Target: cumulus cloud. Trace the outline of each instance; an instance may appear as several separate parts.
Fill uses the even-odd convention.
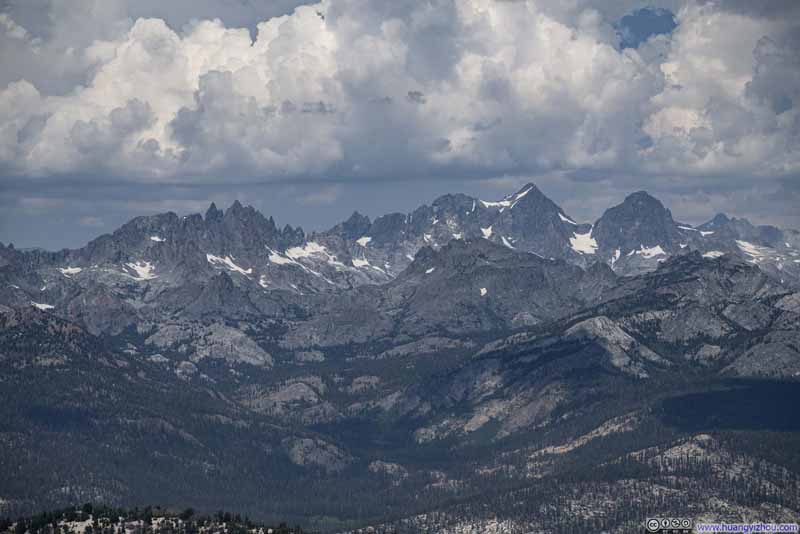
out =
[[[644,6],[644,2],[575,2],[455,0],[373,2],[365,0],[328,0],[315,4],[242,2],[235,8],[219,8],[220,2],[151,2],[34,0],[51,13],[44,23],[19,5],[0,15],[0,45],[26,61],[14,61],[6,51],[0,89],[0,172],[6,176],[38,178],[77,175],[158,183],[218,183],[222,181],[290,181],[298,179],[375,180],[412,176],[479,177],[575,172],[584,176],[689,177],[700,187],[710,187],[722,178],[752,187],[752,178],[774,180],[796,175],[800,167],[800,67],[796,53],[800,39],[797,19],[749,9],[741,2],[659,2],[655,9],[668,9],[678,26],[670,33],[659,32],[633,48],[619,30],[620,19]]]
[[[660,66],[666,80],[665,89],[653,97],[655,108],[645,119],[644,129],[653,140],[653,145],[646,152],[645,169],[655,172],[660,169],[675,173],[706,174],[743,173],[758,176],[783,175],[797,172],[800,141],[797,130],[798,112],[789,99],[781,98],[783,107],[776,108],[770,98],[760,93],[763,88],[759,82],[772,67],[784,88],[780,96],[798,91],[796,73],[787,60],[765,52],[765,41],[786,43],[797,29],[789,25],[798,21],[777,22],[763,18],[756,18],[732,11],[718,10],[714,4],[702,6],[688,6],[678,13],[679,24],[673,35],[665,61]]]

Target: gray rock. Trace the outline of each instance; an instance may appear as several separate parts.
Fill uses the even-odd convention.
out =
[[[334,445],[317,438],[296,438],[283,441],[283,445],[291,462],[298,466],[319,468],[329,473],[339,472],[345,469],[349,463],[353,462],[353,458]]]

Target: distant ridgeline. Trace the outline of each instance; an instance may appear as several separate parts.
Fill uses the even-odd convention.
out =
[[[696,227],[676,220],[660,200],[637,191],[590,224],[573,218],[531,183],[502,199],[487,201],[461,194],[445,195],[412,211],[370,219],[358,213],[327,231],[308,235],[236,202],[224,212],[212,205],[205,214],[140,216],[80,249],[49,252],[0,247],[0,517],[21,517],[91,501],[126,507],[158,502],[166,511],[70,510],[3,525],[0,531],[109,534],[270,532],[234,516],[201,518],[179,511],[190,505],[207,513],[224,507],[266,522],[284,521],[325,532],[385,531],[406,534],[640,531],[645,518],[675,517],[733,522],[800,522],[800,271],[800,231],[758,225],[722,215]]]
[[[29,534],[43,533],[54,534],[142,533],[150,532],[184,534],[211,533],[223,532],[227,534],[312,534],[298,526],[290,527],[283,523],[271,526],[255,522],[238,514],[220,511],[210,515],[197,514],[190,508],[178,512],[155,507],[127,509],[100,505],[84,504],[86,505],[45,512],[30,517],[13,520],[6,518],[0,520],[0,533]]]

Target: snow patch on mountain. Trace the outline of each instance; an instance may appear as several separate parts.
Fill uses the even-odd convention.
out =
[[[39,303],[32,301],[31,300],[31,305],[35,307],[40,310],[45,311],[50,310],[55,308],[55,306],[43,303]]]
[[[294,247],[287,249],[285,254],[290,258],[296,260],[322,254],[328,254],[326,248],[318,243],[311,240],[301,247]]]
[[[501,238],[503,244],[507,247],[511,249],[513,249],[515,248],[504,235]]]
[[[482,288],[484,287],[480,288],[480,294],[482,297],[487,295],[488,291],[487,288]]]
[[[560,212],[559,211],[558,215],[560,219],[564,222],[569,223],[567,224],[577,225],[578,223],[567,217]]]
[[[570,240],[570,244],[572,249],[579,253],[586,254],[595,254],[598,247],[596,240],[592,236],[592,229],[588,233],[582,234],[574,233]]]
[[[278,265],[294,265],[307,272],[315,276],[320,278],[329,284],[334,285],[332,281],[317,271],[310,268],[299,261],[299,259],[313,260],[321,257],[322,261],[334,266],[338,270],[345,268],[349,268],[340,262],[323,247],[314,242],[310,242],[303,247],[295,247],[287,250],[285,256],[267,247],[270,252],[268,259],[272,263]],[[290,284],[291,287],[297,289],[296,285]]]
[[[703,254],[702,257],[705,258],[711,259],[720,257],[724,255],[724,253],[720,251],[710,251]]]
[[[621,255],[621,249],[617,248],[614,253],[611,259],[611,266],[613,270],[613,268],[615,264],[619,259]]]
[[[431,267],[425,271],[426,274],[430,274],[434,272],[436,269],[435,267]]]
[[[705,237],[705,236],[709,235],[713,235],[714,233],[714,231],[700,231],[701,236]]]
[[[364,236],[355,241],[357,244],[362,247],[366,247],[372,240],[372,238],[367,236]]]
[[[658,245],[651,247],[645,247],[644,245],[640,245],[640,249],[634,252],[638,255],[640,255],[645,258],[653,258],[658,256],[667,255],[660,245]]]
[[[754,261],[758,261],[763,258],[770,255],[768,250],[764,247],[759,246],[749,242],[740,240],[736,240],[737,246],[746,254],[750,256]]]
[[[488,201],[480,200],[481,203],[484,207],[489,208],[498,207],[503,208],[508,206],[511,204],[507,201]]]
[[[143,261],[145,262],[128,263],[124,265],[136,273],[136,276],[130,276],[137,281],[145,281],[157,278],[157,275],[154,274],[154,266],[149,262]]]
[[[524,191],[508,197],[501,201],[486,201],[480,200],[482,205],[487,208],[500,208],[501,213],[507,208],[512,209],[516,204],[520,200],[528,194],[534,187],[530,187]]]
[[[355,258],[351,260],[354,267],[359,268],[367,267],[371,266],[368,260],[364,259]]]
[[[481,228],[481,231],[484,238],[489,239],[492,235],[493,229],[492,231],[492,226],[487,227],[489,228]]]
[[[278,253],[271,249],[270,249],[270,254],[268,258],[271,263],[278,265],[282,265],[295,264],[295,261],[284,256]]]
[[[79,267],[66,267],[68,268],[63,268],[59,269],[62,274],[68,277],[72,275],[79,274],[83,269]]]
[[[157,242],[163,242],[167,241],[163,238],[154,235],[149,237],[150,241]]]
[[[311,259],[316,258],[321,259],[327,263],[336,267],[345,268],[344,264],[337,260],[336,256],[332,255],[325,246],[311,240],[301,247],[294,247],[287,250],[285,255],[294,260]]]
[[[220,265],[225,267],[229,270],[233,272],[237,272],[243,275],[248,276],[253,272],[252,268],[246,270],[239,266],[234,263],[233,259],[229,255],[223,258],[210,254],[206,255],[208,262],[215,266]]]

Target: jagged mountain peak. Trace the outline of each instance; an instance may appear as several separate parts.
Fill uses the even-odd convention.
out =
[[[539,188],[536,184],[532,182],[528,182],[520,188],[517,192],[510,196],[522,198],[523,197],[536,197],[545,198],[550,200]]]
[[[271,231],[274,231],[275,225],[259,211],[250,205],[244,206],[239,200],[235,200],[229,208],[224,213],[223,220],[227,224],[251,224],[259,226],[269,226]]]
[[[789,237],[791,232],[785,232],[775,226],[767,225],[755,225],[745,218],[730,217],[721,213],[697,228],[707,236],[712,236],[718,240],[741,241],[761,246],[766,246],[775,249],[791,249],[792,245],[787,242],[794,241]],[[796,257],[790,254],[788,259],[793,263]]]
[[[143,237],[147,238],[151,234],[170,230],[178,225],[180,219],[173,211],[159,214],[135,217],[113,232],[114,237],[135,240],[139,239]]]
[[[516,194],[519,194],[525,191],[533,190],[537,192],[541,192],[540,191],[538,187],[534,182],[528,182],[522,186],[517,192]]]
[[[355,240],[360,238],[369,232],[372,225],[370,218],[355,210],[348,219],[343,222],[338,224],[328,231],[329,234],[336,235],[346,240]]]
[[[722,213],[718,213],[709,221],[700,226],[704,228],[708,227],[723,226],[731,222],[731,218],[729,218],[726,214]]]
[[[664,252],[674,251],[680,238],[677,227],[669,210],[656,198],[644,191],[639,191],[629,195],[619,204],[607,210],[595,224],[592,233],[605,255],[616,255],[616,249],[623,255],[632,251],[658,247]]]
[[[243,206],[241,202],[237,198],[225,212],[226,215],[230,214],[235,215],[242,215],[248,211],[253,212],[256,210],[251,206],[246,206],[248,207]]]
[[[663,206],[660,200],[659,200],[648,192],[644,190],[640,190],[627,195],[623,202],[624,203],[646,204],[647,203],[656,203],[659,205]]]
[[[627,195],[623,201],[615,206],[606,210],[606,213],[621,214],[627,214],[650,219],[659,218],[667,218],[672,219],[671,213],[663,204],[660,200],[646,191],[642,190]]]
[[[484,207],[490,208],[493,207],[502,210],[515,207],[519,203],[523,201],[527,204],[539,204],[543,203],[557,207],[550,198],[545,195],[541,191],[534,183],[527,183],[516,192],[508,195],[499,201],[492,201],[480,200]]]
[[[371,224],[371,221],[369,217],[360,213],[358,210],[355,210],[347,220],[345,223],[353,225],[354,224]]]
[[[204,220],[207,222],[223,219],[224,213],[220,210],[219,210],[214,202],[211,203],[205,214]]]
[[[547,196],[533,183],[528,183],[518,190],[512,197],[521,202],[523,199],[528,202],[535,201],[540,202],[544,201],[555,205],[555,203]]]
[[[447,205],[456,202],[472,202],[475,198],[462,193],[447,193],[438,197],[432,202],[432,206],[436,206]]]

